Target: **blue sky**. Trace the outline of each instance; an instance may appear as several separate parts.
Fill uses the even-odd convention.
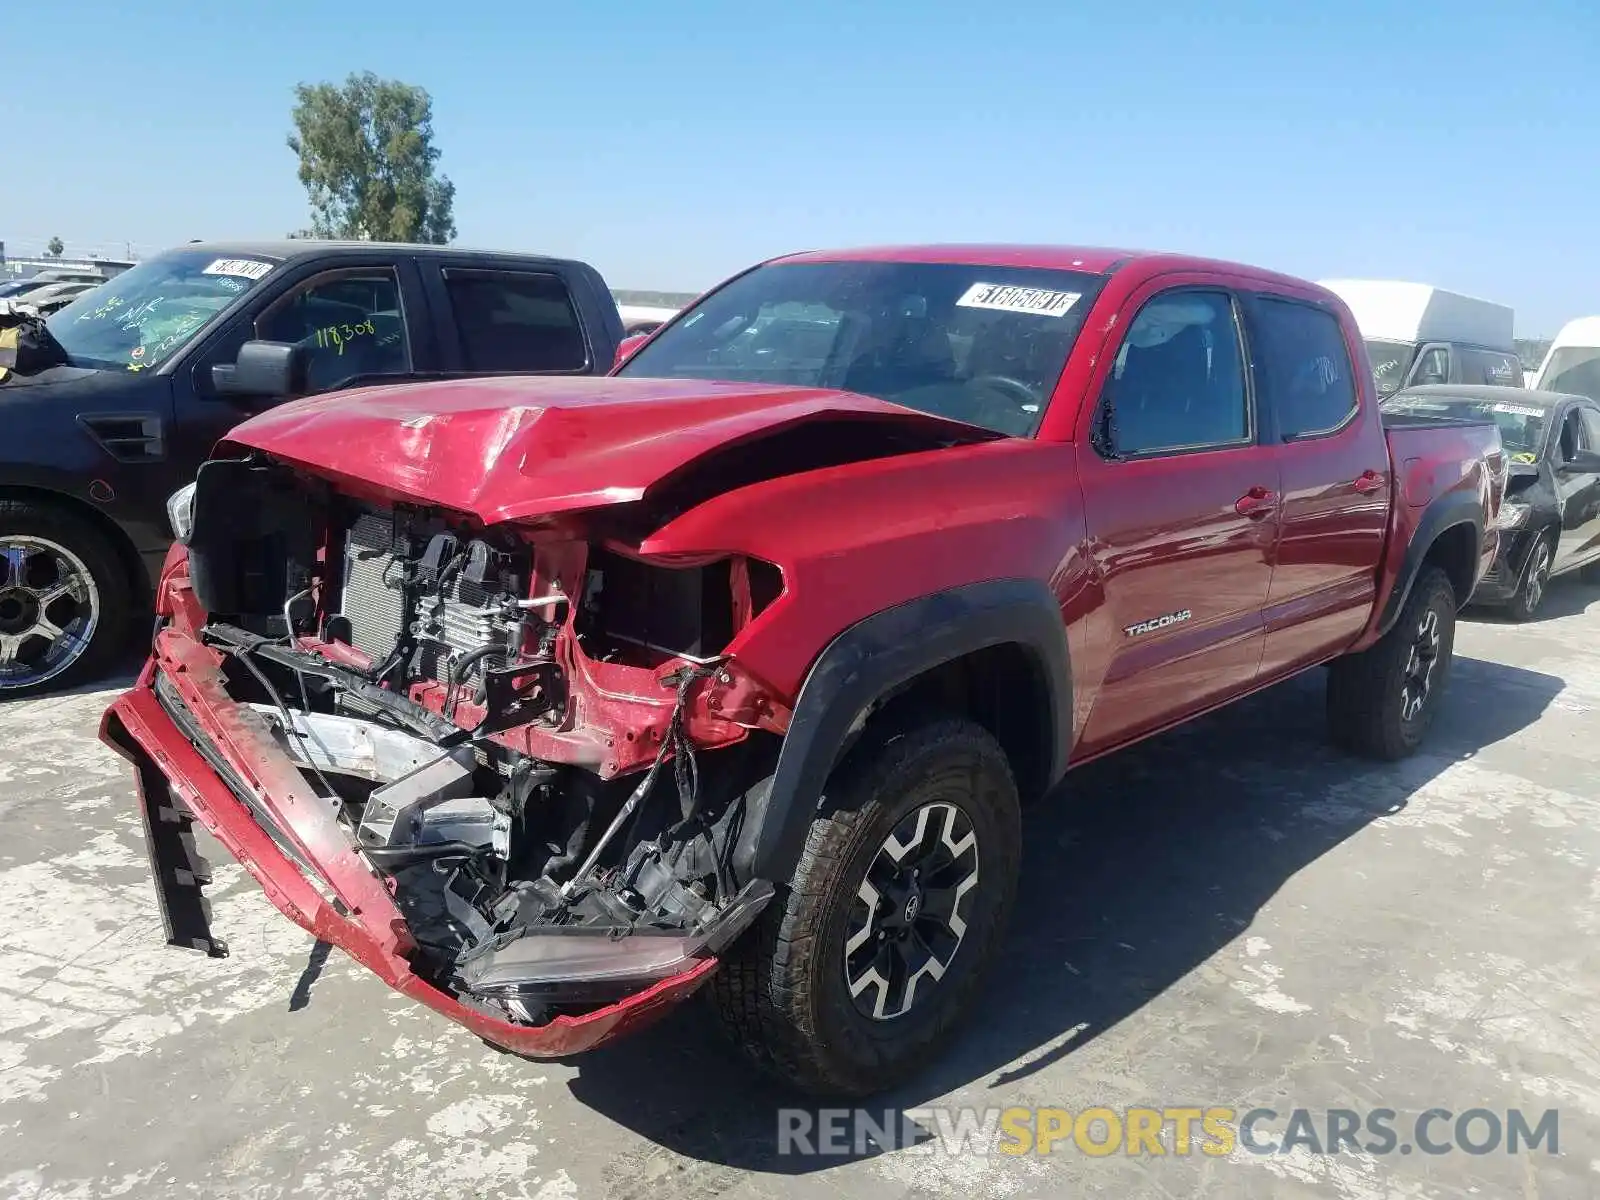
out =
[[[443,171],[455,181],[461,243],[563,253],[592,260],[616,287],[696,290],[761,257],[794,249],[888,241],[1048,241],[1181,249],[1249,261],[1309,277],[1378,276],[1425,280],[1514,304],[1521,336],[1552,333],[1567,317],[1600,312],[1600,8],[1580,0],[1457,0],[1453,3],[1018,0],[1014,3],[830,0],[772,6],[722,0],[544,4],[503,0],[276,1],[270,5],[141,0],[51,0],[7,21],[0,64],[0,238],[26,246],[58,234],[72,247],[155,249],[193,237],[278,236],[307,222],[306,202],[285,143],[294,84],[369,69],[431,90]]]

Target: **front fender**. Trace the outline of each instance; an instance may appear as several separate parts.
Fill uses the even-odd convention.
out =
[[[758,800],[734,866],[745,876],[787,882],[799,860],[827,778],[837,764],[849,738],[874,705],[923,673],[977,651],[1014,643],[1032,659],[1046,696],[1039,734],[1047,750],[1043,786],[1049,788],[1064,774],[1073,732],[1072,686],[1067,638],[1059,604],[1049,587],[1038,581],[1013,579],[974,583],[930,594],[869,616],[839,634],[817,658],[801,687],[773,775]]]

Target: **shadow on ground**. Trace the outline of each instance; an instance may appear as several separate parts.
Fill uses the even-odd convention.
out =
[[[1486,661],[1457,657],[1449,692],[1424,753],[1400,764],[1373,764],[1342,757],[1324,740],[1322,672],[1295,679],[1213,715],[1072,773],[1061,791],[1025,813],[1027,837],[1020,893],[1005,952],[996,964],[979,1014],[949,1051],[912,1084],[870,1101],[872,1112],[914,1107],[962,1086],[1009,1087],[1069,1055],[1127,1017],[1235,939],[1286,880],[1378,818],[1404,808],[1410,796],[1449,766],[1535,722],[1564,685],[1555,677]],[[739,1168],[795,1176],[849,1160],[778,1154],[778,1108],[818,1104],[756,1078],[721,1039],[705,1005],[693,1003],[646,1032],[581,1058],[570,1086],[575,1098],[652,1142],[690,1160],[684,1171]],[[632,1159],[660,1152],[652,1147],[618,1160],[612,1187],[617,1196],[636,1192]]]
[[[1547,586],[1543,601],[1530,621],[1522,623],[1514,622],[1504,609],[1469,606],[1462,614],[1463,618],[1479,623],[1536,626],[1542,622],[1581,615],[1600,602],[1600,581],[1589,582],[1575,572],[1555,578]]]

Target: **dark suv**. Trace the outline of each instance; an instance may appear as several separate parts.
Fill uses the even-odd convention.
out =
[[[134,266],[48,318],[44,370],[8,376],[0,389],[0,699],[91,676],[123,645],[130,619],[144,604],[172,534],[165,512],[166,499],[189,481],[218,439],[240,421],[293,395],[380,381],[474,374],[601,374],[610,368],[623,330],[615,304],[600,274],[586,264],[534,256],[425,246],[294,241],[187,245]],[[271,383],[255,368],[273,356],[265,341],[292,357],[295,370]]]

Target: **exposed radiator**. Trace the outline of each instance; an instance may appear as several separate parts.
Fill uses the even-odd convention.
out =
[[[348,534],[342,592],[342,614],[350,620],[352,645],[375,660],[381,660],[391,652],[401,631],[405,613],[399,566],[395,560],[410,553],[402,535],[398,536],[392,513],[366,513],[356,519]]]
[[[446,679],[452,662],[486,646],[507,646],[514,628],[501,612],[501,592],[487,590],[458,571],[441,586],[414,585],[409,613],[401,584],[432,536],[444,528],[441,522],[406,523],[389,512],[369,511],[356,518],[347,535],[341,612],[351,622],[351,644],[374,660],[384,660],[392,651],[406,621],[412,621],[416,649],[407,667],[411,678]],[[481,665],[472,665],[461,678],[474,681],[481,674]]]

